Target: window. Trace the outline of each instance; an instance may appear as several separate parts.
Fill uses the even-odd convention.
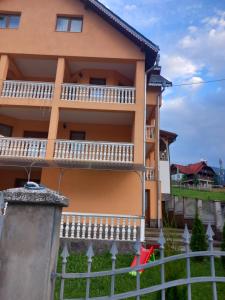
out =
[[[85,140],[86,136],[86,133],[83,131],[71,131],[70,134],[70,140]]]
[[[1,124],[0,125],[0,137],[1,135],[7,137],[11,137],[12,133],[12,127],[7,125]]]
[[[16,14],[1,14],[0,12],[0,29],[4,29],[8,28],[11,29],[15,29],[19,27],[20,19],[20,15]]]
[[[57,18],[56,31],[63,32],[82,32],[83,22],[83,18],[81,17],[68,17],[60,16],[58,17]]]

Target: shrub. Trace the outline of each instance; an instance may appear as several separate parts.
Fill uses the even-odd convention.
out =
[[[224,251],[225,251],[225,222],[223,228],[222,239],[221,250]],[[225,257],[223,256],[222,255],[221,259],[223,267],[225,268]]]
[[[201,221],[198,216],[199,215],[196,215],[194,221],[192,230],[192,234],[190,246],[192,251],[206,251],[208,247],[206,237],[205,229]],[[203,258],[199,257],[198,260],[203,260]]]

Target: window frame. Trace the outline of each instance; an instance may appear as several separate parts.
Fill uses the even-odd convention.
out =
[[[84,20],[83,16],[75,16],[61,15],[57,15],[56,20],[55,30],[56,32],[73,33],[82,33],[83,31],[83,20]],[[68,22],[67,29],[66,31],[61,30],[57,30],[58,20],[59,19],[61,18],[62,19],[67,19]],[[71,25],[73,20],[80,20],[81,22],[81,31],[71,31]]]
[[[82,131],[72,130],[70,132],[70,140],[75,141],[85,141],[86,139],[86,131]],[[74,139],[73,136],[74,135],[76,134],[81,135],[83,135],[83,139]]]
[[[4,129],[4,126],[7,131],[8,129],[8,135],[3,135],[5,137],[12,137],[13,127],[13,126],[7,124],[1,123],[0,122],[0,127],[1,125]],[[0,132],[0,134],[1,136],[2,134]]]
[[[0,27],[0,30],[5,29],[3,30],[7,29],[11,29],[14,30],[19,28],[20,24],[21,17],[21,13],[19,12],[0,12],[0,16],[4,16],[6,19],[5,27]],[[11,28],[10,25],[10,18],[13,17],[19,17],[19,20],[18,27]]]

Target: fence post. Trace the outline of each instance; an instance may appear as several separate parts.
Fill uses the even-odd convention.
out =
[[[61,214],[62,207],[68,205],[68,200],[64,197],[59,195],[48,189],[34,190],[30,190],[23,188],[5,190],[3,193],[5,202],[8,202],[7,212],[4,218],[4,225],[0,242],[0,299],[9,300],[27,299],[32,300],[52,300],[54,296],[54,282],[53,277],[56,267],[59,244],[59,237]]]
[[[158,242],[160,247],[159,246],[160,252],[160,259],[162,260],[164,259],[165,251],[164,252],[165,248],[165,244],[166,242],[163,232],[163,230],[161,229],[159,238]],[[161,284],[164,285],[165,283],[165,266],[163,262],[161,265],[160,274],[161,272]],[[163,289],[161,291],[161,300],[165,300],[166,298],[166,291],[167,290]]]

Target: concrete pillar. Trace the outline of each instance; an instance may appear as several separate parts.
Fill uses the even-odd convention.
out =
[[[63,83],[65,71],[66,66],[64,58],[58,58],[57,68],[55,80],[55,87],[53,99],[52,103],[52,107],[49,126],[48,137],[48,143],[46,153],[46,159],[50,161],[53,157],[55,140],[57,139],[58,128],[59,122],[59,109],[61,93],[61,84]]]
[[[62,207],[68,206],[68,200],[64,197],[57,194],[49,189],[37,190],[28,190],[24,188],[6,190],[3,193],[4,199],[8,204],[0,244],[0,299],[9,300],[41,300],[54,300],[54,281],[51,276],[56,269],[59,241],[60,224]]]
[[[2,90],[4,80],[6,80],[9,66],[9,59],[7,55],[1,55],[0,60],[0,95]]]
[[[223,228],[223,218],[222,213],[221,202],[219,201],[215,201],[214,204],[215,209],[215,213],[216,229],[220,232],[222,232]]]
[[[136,66],[136,80],[135,78],[136,86],[136,107],[134,123],[134,132],[133,136],[135,147],[135,155],[134,159],[135,163],[139,164],[143,164],[144,162],[143,147],[145,147],[144,142],[144,136],[145,124],[144,120],[145,112],[144,114],[145,108],[145,62],[143,61],[137,61]]]
[[[56,105],[52,107],[51,112],[49,127],[48,136],[48,142],[46,152],[46,159],[48,160],[52,160],[53,158],[55,141],[57,138],[58,129],[59,119],[59,107]]]

